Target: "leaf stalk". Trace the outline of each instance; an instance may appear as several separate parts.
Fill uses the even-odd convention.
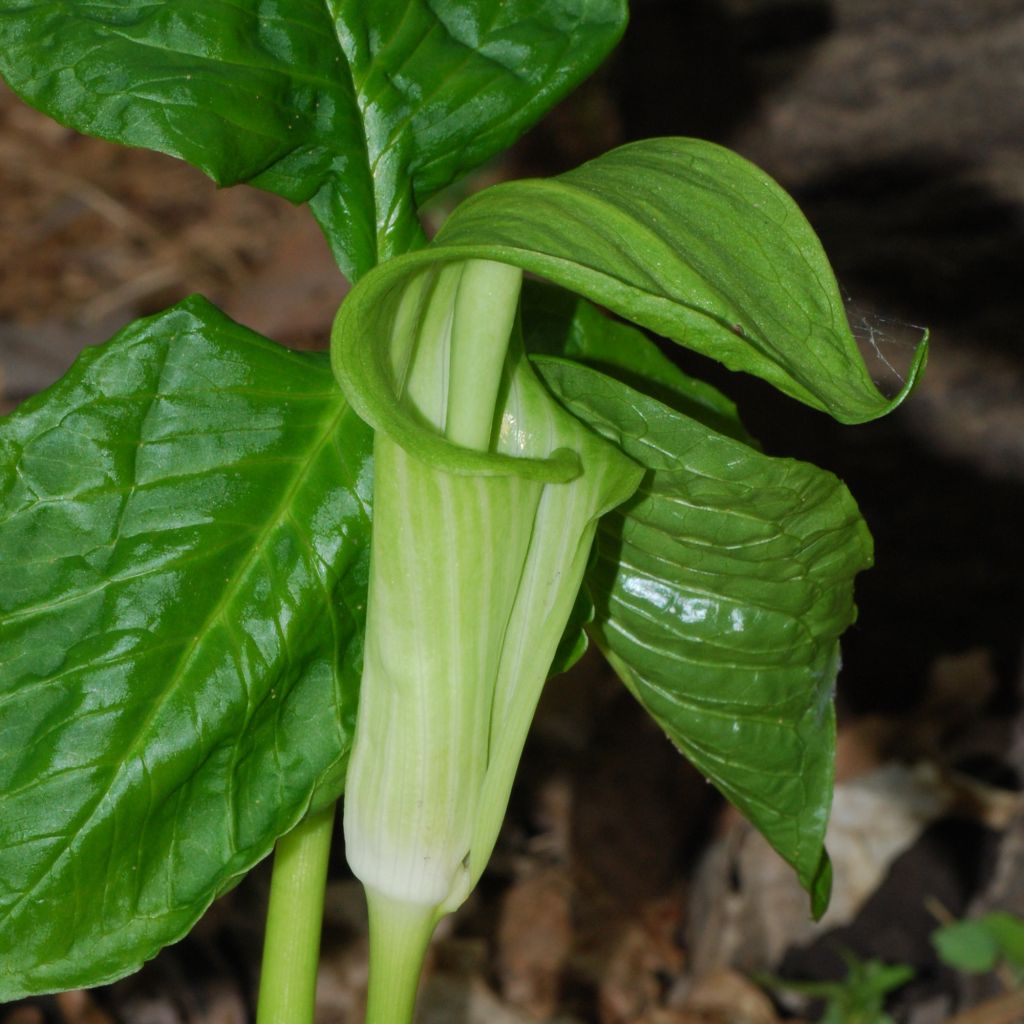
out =
[[[321,929],[328,861],[336,806],[332,805],[311,815],[278,841],[275,853],[258,1001],[257,1024],[300,1024],[313,1021]]]

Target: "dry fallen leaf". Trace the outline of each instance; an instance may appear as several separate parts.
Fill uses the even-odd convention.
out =
[[[561,976],[572,945],[571,884],[567,870],[562,866],[550,866],[516,881],[508,890],[503,901],[497,940],[497,966],[502,995],[506,1002],[537,1020],[546,1020],[553,1015],[558,1005]]]
[[[826,843],[833,860],[835,881],[829,910],[817,925],[810,919],[807,898],[791,870],[752,826],[737,818],[727,834],[709,849],[693,888],[687,929],[691,968],[698,976],[727,965],[747,972],[772,968],[790,946],[809,943],[820,934],[851,921],[885,877],[894,859],[911,847],[927,825],[943,814],[955,802],[955,794],[933,767],[926,764],[910,767],[893,762],[837,786]]]
[[[740,973],[726,969],[720,969],[696,979],[690,988],[683,1009],[703,1015],[706,1020],[728,1024],[776,1024],[779,1020],[771,999],[756,985]]]

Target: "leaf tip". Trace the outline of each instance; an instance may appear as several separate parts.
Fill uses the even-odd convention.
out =
[[[923,374],[928,361],[930,332],[926,327],[916,349],[905,382],[900,390],[886,405],[882,414],[890,412],[899,406],[911,393],[915,389]]]
[[[814,874],[810,879],[807,887],[811,900],[811,913],[815,922],[820,921],[827,909],[830,901],[833,875],[831,860],[826,850],[822,848],[821,855]]]
[[[917,345],[906,376],[898,392],[889,399],[873,381],[865,365],[861,362],[861,382],[858,386],[858,395],[854,402],[846,402],[839,406],[814,402],[808,403],[832,416],[836,420],[845,425],[861,425],[884,417],[901,405],[917,386],[926,367],[929,350],[929,329],[923,329],[922,337]]]

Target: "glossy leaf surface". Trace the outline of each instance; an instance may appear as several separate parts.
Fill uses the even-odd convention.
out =
[[[334,799],[341,789],[354,718],[368,569],[370,433],[344,403],[323,358],[290,352],[231,322],[201,299],[194,299],[128,328],[105,345],[85,352],[65,378],[0,422],[0,989],[0,1001],[35,992],[100,983],[125,974],[188,930],[215,896],[261,857],[311,807]]]
[[[0,74],[31,104],[81,132],[182,157],[223,185],[246,181],[295,201],[310,201],[343,270],[353,279],[379,260],[412,247],[421,236],[414,205],[504,148],[597,66],[617,40],[625,24],[625,0],[373,0],[165,0],[159,3],[131,0],[110,4],[1,0],[0,5]]]
[[[906,396],[923,366],[927,346],[921,344],[902,391],[889,400],[872,383],[847,322],[839,290],[819,241],[792,199],[772,180],[740,156],[710,143],[689,139],[657,139],[626,145],[556,178],[503,183],[469,198],[449,219],[435,240],[464,256],[478,256],[512,263],[603,305],[620,316],[736,369],[757,375],[789,395],[848,423],[868,421],[888,412]]]
[[[597,561],[586,579],[597,610],[591,633],[624,682],[687,757],[749,818],[797,871],[819,914],[826,906],[831,876],[823,844],[832,791],[835,732],[831,695],[839,663],[838,636],[853,620],[852,578],[871,561],[871,538],[847,489],[832,474],[798,461],[770,458],[592,370],[567,362],[538,360],[542,375],[568,408],[649,470],[635,497],[602,520],[597,539]]]

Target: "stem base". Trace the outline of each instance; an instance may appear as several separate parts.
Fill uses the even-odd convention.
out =
[[[267,920],[256,1024],[312,1024],[314,1017],[316,979],[328,860],[334,819],[334,804],[327,809],[311,815],[277,842]]]
[[[396,900],[367,887],[370,931],[370,968],[366,1024],[411,1024],[423,961],[439,915],[435,906]]]

